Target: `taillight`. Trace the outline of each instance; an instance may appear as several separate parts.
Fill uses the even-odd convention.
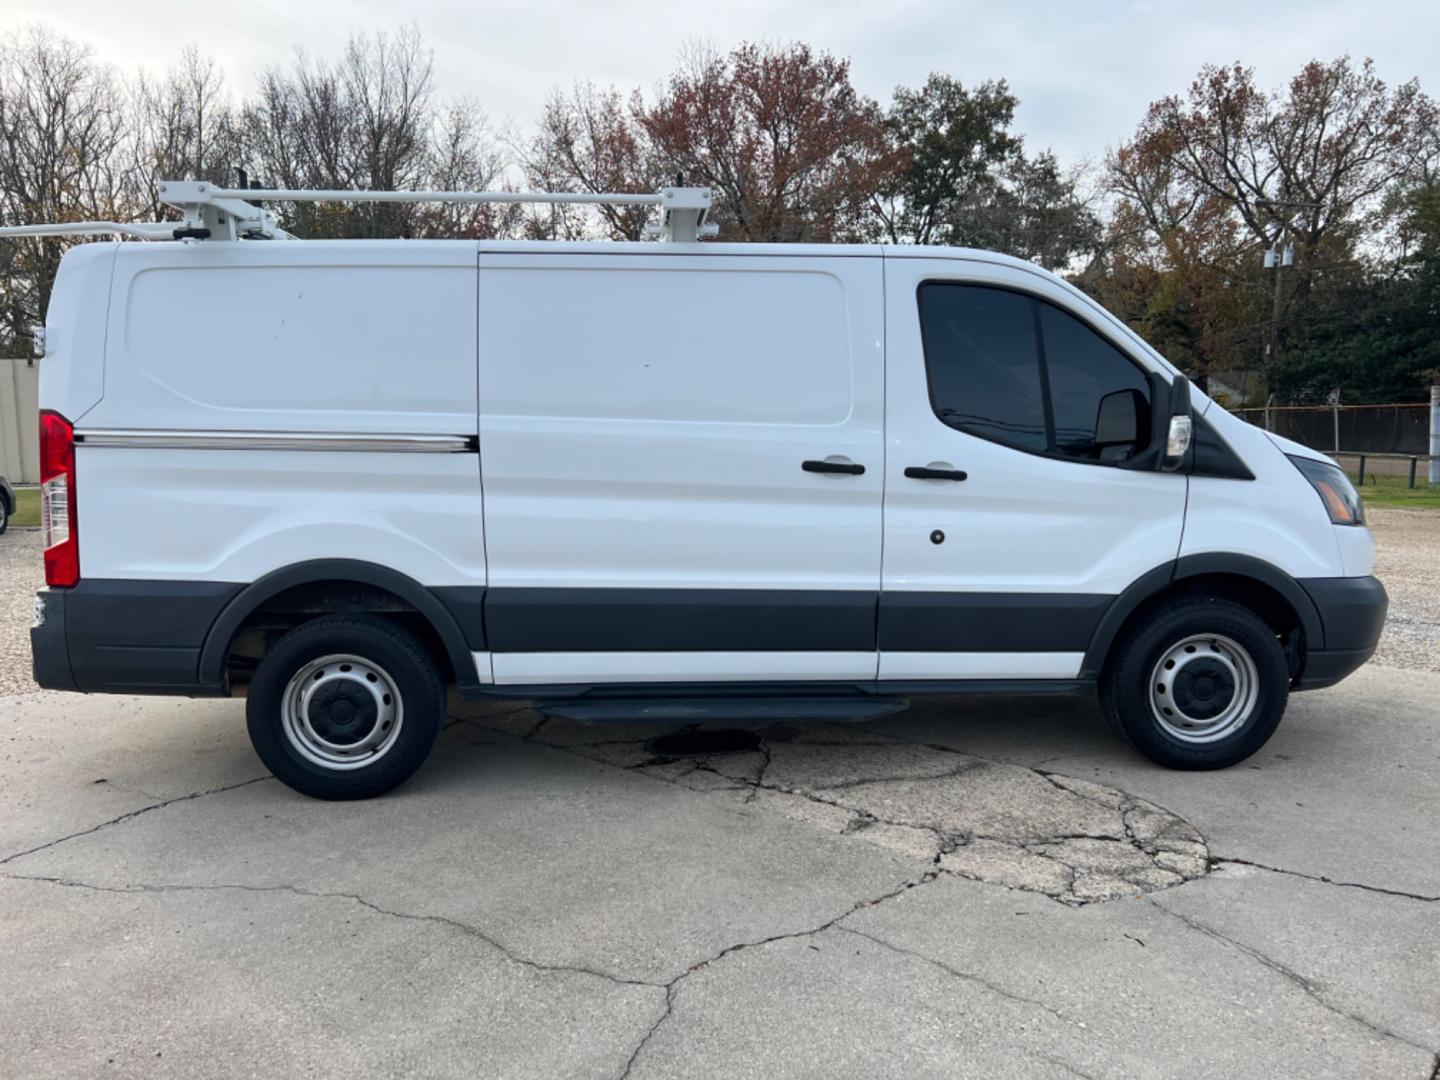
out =
[[[73,587],[79,581],[78,537],[77,533],[74,440],[73,425],[60,414],[50,411],[41,411],[39,418],[40,439],[41,511],[46,582],[50,587]]]

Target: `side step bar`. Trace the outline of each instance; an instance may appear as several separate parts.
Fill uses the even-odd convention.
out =
[[[809,698],[778,697],[774,698],[732,697],[673,699],[622,699],[537,701],[534,707],[544,715],[590,724],[621,723],[697,723],[722,722],[766,723],[784,721],[830,721],[855,722],[876,719],[902,711],[910,703],[903,699],[834,696]]]

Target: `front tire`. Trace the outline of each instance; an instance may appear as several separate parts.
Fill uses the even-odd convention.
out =
[[[1198,596],[1167,604],[1139,620],[1119,641],[1101,684],[1101,707],[1113,727],[1151,760],[1173,769],[1196,770],[1225,768],[1248,758],[1267,742],[1283,717],[1291,678],[1285,656],[1274,630],[1249,609],[1228,600]]]
[[[382,618],[340,615],[317,618],[286,634],[264,657],[249,688],[246,710],[249,734],[256,753],[279,780],[300,793],[322,799],[361,799],[389,792],[410,777],[426,759],[438,735],[444,714],[444,683],[428,650],[408,631]]]

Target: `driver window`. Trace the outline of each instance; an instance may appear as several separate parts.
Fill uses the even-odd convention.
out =
[[[1142,451],[1151,438],[1149,387],[1143,371],[1113,345],[1078,318],[1053,305],[1025,294],[996,287],[947,283],[925,283],[917,293],[931,404],[941,422],[970,434],[1032,452],[1092,462],[1119,463]]]

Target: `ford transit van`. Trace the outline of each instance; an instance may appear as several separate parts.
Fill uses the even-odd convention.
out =
[[[863,246],[184,239],[178,242],[82,244],[64,256],[48,313],[40,381],[46,586],[35,603],[34,672],[41,687],[94,693],[245,696],[249,733],[263,763],[294,789],[323,798],[369,797],[398,785],[422,765],[440,730],[448,685],[467,697],[516,697],[575,719],[866,718],[920,694],[1055,692],[1096,695],[1113,726],[1151,760],[1182,770],[1226,767],[1257,751],[1277,728],[1290,692],[1335,684],[1375,649],[1387,608],[1360,499],[1341,470],[1323,455],[1238,420],[1210,401],[1125,325],[1062,279],[1023,261],[981,251]]]

